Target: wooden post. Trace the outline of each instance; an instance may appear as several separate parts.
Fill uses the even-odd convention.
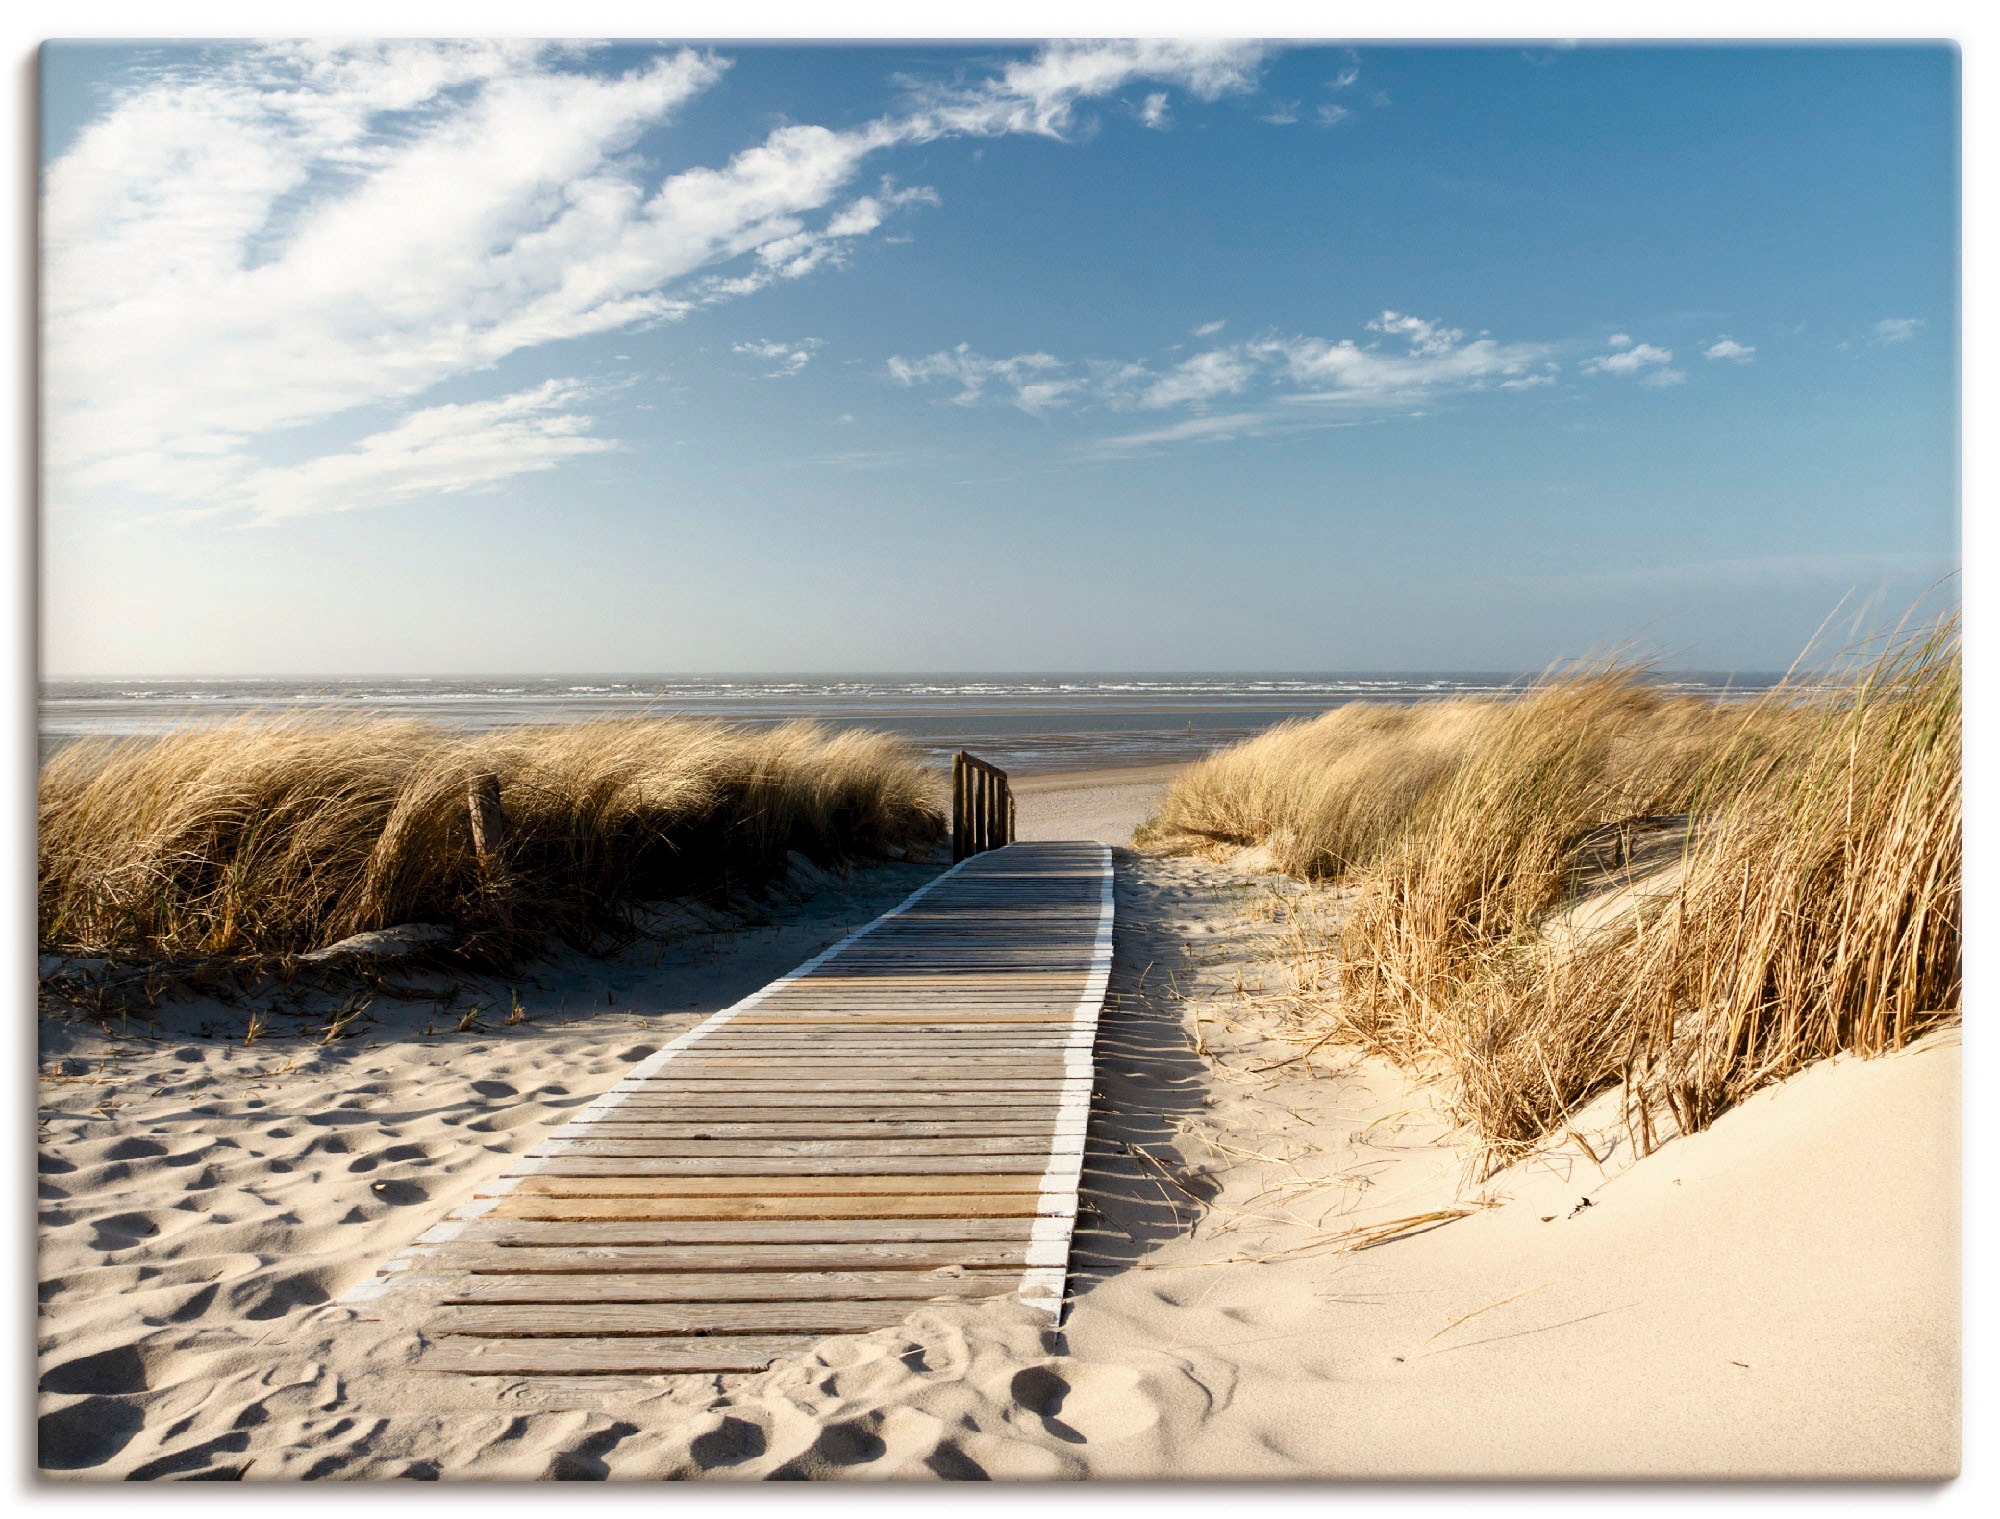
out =
[[[1006,842],[1010,844],[1016,841],[1016,807],[1010,784],[1008,789],[1006,831]]]
[[[498,777],[489,773],[474,776],[469,784],[468,805],[474,847],[482,873],[490,880],[497,879],[503,868],[501,852],[505,836],[505,820],[501,805]]]
[[[954,865],[967,857],[967,820],[968,808],[966,802],[967,778],[967,754],[960,750],[953,758],[952,787],[952,855]]]
[[[976,770],[975,815],[973,830],[973,852],[984,852],[989,846],[987,811],[990,782],[985,766],[981,764]]]

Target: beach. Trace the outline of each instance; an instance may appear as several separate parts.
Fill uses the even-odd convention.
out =
[[[834,874],[799,868],[743,922],[690,912],[608,960],[558,952],[513,978],[468,978],[434,1001],[375,996],[362,1035],[319,1044],[309,1017],[245,1043],[245,1007],[183,993],[144,1031],[44,1020],[40,1122],[42,1465],[64,1477],[848,1477],[1947,1476],[1957,1464],[1956,1031],[1879,1061],[1827,1061],[1635,1163],[1603,1105],[1578,1115],[1577,1139],[1482,1181],[1468,1181],[1469,1143],[1410,1074],[1350,1048],[1312,1048],[1288,1014],[1272,904],[1303,889],[1255,859],[1161,859],[1118,848],[1117,934],[1064,1323],[1017,1305],[920,1306],[899,1329],[831,1339],[756,1376],[540,1381],[415,1375],[408,1311],[338,1299],[658,1045],[883,911],[940,867],[919,861]],[[1123,839],[1157,807],[1168,772],[1127,768],[1029,778],[1020,794],[1021,836]]]

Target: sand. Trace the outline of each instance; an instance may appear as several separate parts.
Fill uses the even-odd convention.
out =
[[[1245,862],[1158,861],[1119,851],[1117,952],[1065,1324],[1012,1305],[922,1307],[897,1329],[829,1340],[757,1377],[635,1379],[611,1385],[413,1376],[408,1318],[335,1300],[668,1036],[781,972],[902,897],[933,865],[803,877],[747,929],[672,919],[675,936],[607,961],[560,955],[513,982],[465,982],[440,1002],[378,997],[347,1039],[320,1046],[274,1015],[264,1038],[244,1044],[245,1008],[183,993],[143,1032],[44,1021],[41,1130],[42,1462],[57,1477],[631,1477],[1946,1476],[1958,1464],[1957,1038],[1948,1033],[1886,1060],[1831,1062],[1758,1096],[1702,1133],[1635,1160],[1603,1110],[1584,1115],[1583,1141],[1478,1183],[1469,1150],[1425,1088],[1376,1060],[1303,1041],[1275,953],[1272,903],[1291,887]],[[1150,811],[1164,775],[1023,785],[1022,835],[1121,838]],[[325,993],[299,1023],[321,1027],[338,1003]]]

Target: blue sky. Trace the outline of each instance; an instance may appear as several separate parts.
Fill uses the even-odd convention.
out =
[[[1782,667],[1844,596],[1847,621],[1891,619],[1957,562],[1957,57],[1941,47],[1273,47],[1205,42],[954,48],[396,44],[334,48],[52,47],[44,52],[44,663],[48,674],[1011,669],[1527,669],[1628,641],[1686,668]]]

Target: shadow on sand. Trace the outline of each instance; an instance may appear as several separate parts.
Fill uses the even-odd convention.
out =
[[[1214,1187],[1187,1168],[1178,1145],[1184,1124],[1200,1115],[1208,1089],[1206,1064],[1193,1049],[1175,989],[1190,985],[1197,969],[1174,922],[1173,886],[1145,869],[1144,857],[1122,847],[1114,850],[1117,927],[1112,970],[1096,1043],[1097,1071],[1070,1263],[1069,1294],[1080,1296],[1192,1228]]]

